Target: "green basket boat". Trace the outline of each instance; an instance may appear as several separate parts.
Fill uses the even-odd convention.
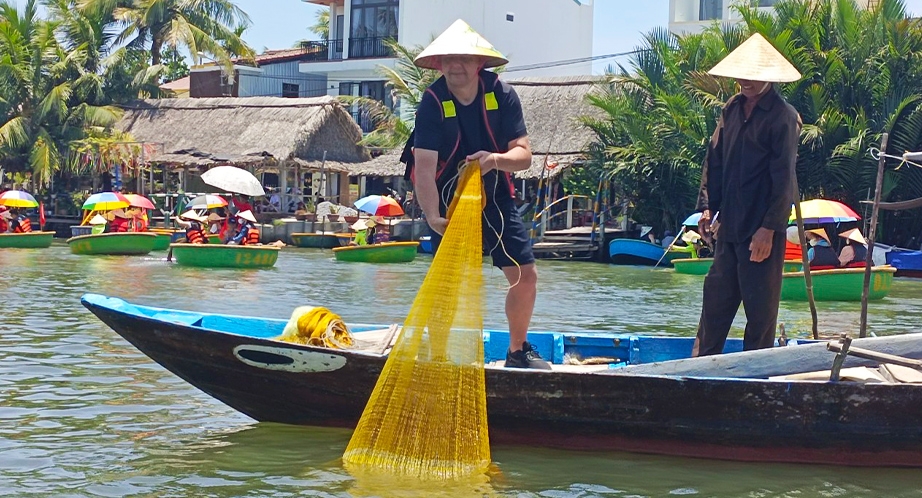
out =
[[[818,301],[860,301],[862,296],[865,268],[844,268],[839,269],[811,271],[813,286],[814,298]],[[869,300],[878,300],[884,298],[891,289],[896,268],[886,265],[872,268],[872,272],[869,291]],[[806,301],[807,297],[805,281],[803,272],[790,272],[783,275],[781,299],[789,301]]]
[[[40,232],[14,233],[6,233],[0,234],[0,248],[47,248],[51,245],[55,232],[48,231]]]
[[[84,255],[144,255],[152,251],[158,236],[150,232],[119,232],[76,236],[66,240],[72,253]]]
[[[153,250],[158,251],[166,250],[169,246],[172,240],[172,233],[169,232],[153,231],[150,233],[154,233],[157,235],[153,249]]]
[[[304,248],[318,248],[329,249],[342,246],[340,241],[342,237],[346,237],[351,238],[351,235],[347,234],[325,233],[291,233],[291,237],[293,245]]]
[[[207,244],[174,243],[169,246],[177,264],[185,266],[220,268],[268,268],[274,266],[277,261],[280,248],[274,246]]]
[[[414,260],[416,256],[419,243],[415,242],[390,242],[368,245],[339,247],[333,248],[333,253],[337,261],[356,262],[383,263],[397,263],[410,262]]]
[[[713,258],[684,258],[682,259],[673,259],[672,263],[677,273],[696,275],[706,275],[708,272],[713,262]],[[783,272],[798,272],[802,270],[802,263],[798,261],[786,260],[783,267]]]

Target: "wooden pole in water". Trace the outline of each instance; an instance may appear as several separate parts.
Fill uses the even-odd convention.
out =
[[[871,275],[871,269],[873,265],[873,250],[875,245],[876,231],[884,172],[886,160],[885,155],[887,151],[889,135],[885,132],[882,136],[876,181],[874,198],[870,226],[868,232],[868,246],[865,265],[865,272],[863,286],[861,315],[860,322],[859,337],[862,338],[866,337],[867,331],[867,320],[868,300]]]
[[[810,264],[808,256],[808,251],[800,203],[800,195],[798,182],[795,168],[792,179],[793,189],[796,195],[794,206],[798,235],[800,243],[804,277],[808,300],[811,313],[812,323],[812,333],[814,339],[819,339],[818,328],[818,320],[812,282],[812,276],[810,270]]]

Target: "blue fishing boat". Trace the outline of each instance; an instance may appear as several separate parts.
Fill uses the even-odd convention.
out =
[[[689,258],[691,249],[684,247],[674,247],[668,252],[662,246],[641,240],[618,238],[612,240],[609,244],[609,252],[612,263],[623,265],[656,265],[658,261],[660,266],[670,267],[672,259]]]
[[[781,461],[831,464],[922,466],[922,421],[917,414],[922,402],[922,384],[843,382],[793,379],[790,373],[829,369],[835,357],[821,342],[689,359],[693,339],[585,332],[529,332],[529,339],[554,368],[547,371],[502,368],[509,334],[491,329],[483,333],[490,437],[492,442],[655,453],[753,461]],[[227,405],[259,421],[331,427],[355,427],[383,368],[392,339],[399,334],[396,326],[351,325],[356,347],[346,350],[286,343],[273,339],[281,335],[287,320],[222,315],[143,306],[96,294],[86,294],[81,302],[107,325],[160,365]],[[854,340],[852,347],[922,359],[922,333]],[[845,367],[875,366],[872,361],[847,356]],[[739,352],[741,340],[729,339],[726,349]]]
[[[912,251],[894,250],[886,253],[886,258],[887,264],[896,268],[895,276],[900,277],[909,277],[922,278],[922,251]]]

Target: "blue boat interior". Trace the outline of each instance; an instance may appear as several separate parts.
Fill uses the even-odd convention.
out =
[[[563,364],[575,359],[595,358],[615,369],[624,366],[687,358],[691,356],[694,337],[643,336],[586,331],[563,332],[543,331],[529,331],[529,340],[543,357],[555,364]],[[169,309],[132,304],[121,299],[97,294],[85,294],[82,298],[83,303],[137,317],[184,325],[198,329],[255,338],[270,339],[281,335],[288,320],[213,314]],[[505,359],[509,338],[508,332],[499,330],[485,330],[483,334],[485,359],[488,363]],[[349,329],[356,334],[388,327],[385,325],[349,324]],[[728,338],[724,352],[737,352],[742,350],[742,339]]]

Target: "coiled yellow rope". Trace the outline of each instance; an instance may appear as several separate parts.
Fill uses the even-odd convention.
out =
[[[340,316],[323,307],[310,307],[304,306],[295,309],[281,336],[276,340],[299,344],[326,347],[337,349],[345,349],[354,346],[354,339]]]

